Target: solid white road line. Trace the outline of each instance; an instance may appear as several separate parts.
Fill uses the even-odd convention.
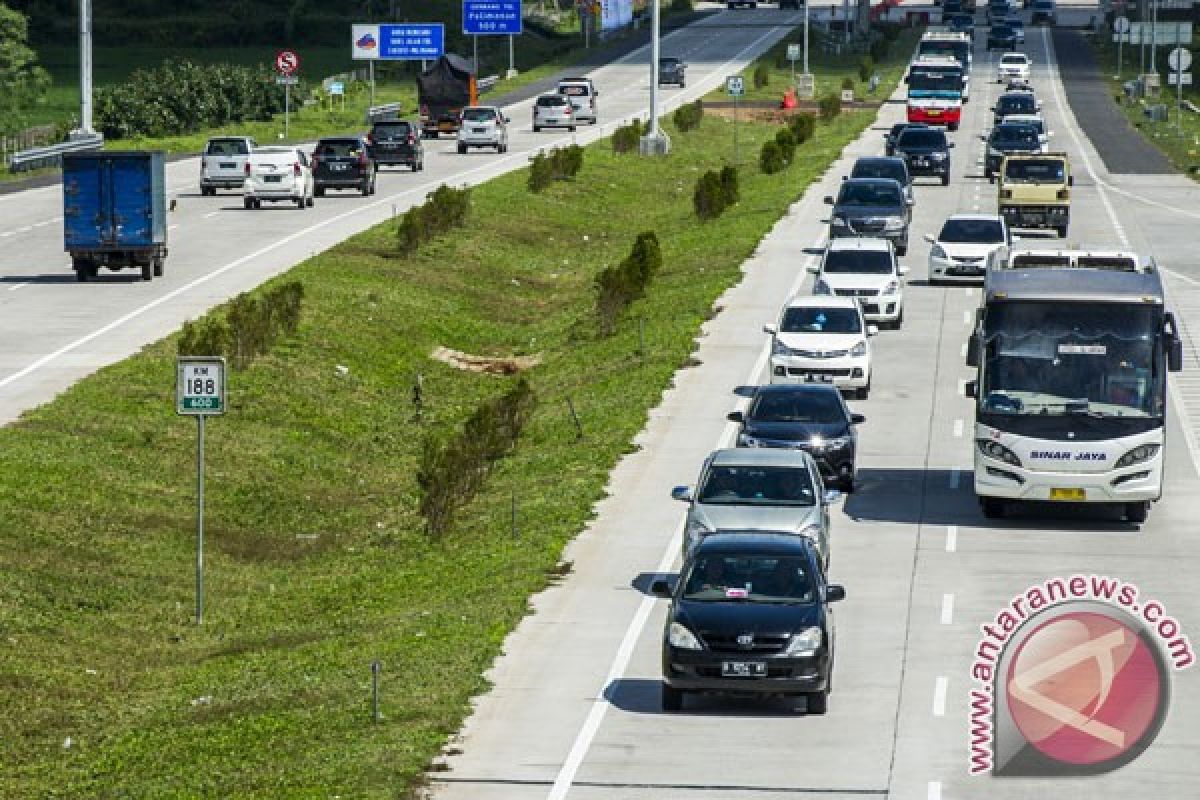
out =
[[[957,546],[957,537],[958,529],[956,525],[947,526],[945,545],[946,552],[956,552]]]
[[[972,312],[968,310],[963,310],[963,323],[970,326],[972,319]]]
[[[963,419],[955,419],[953,427],[953,434],[955,438],[962,438],[964,431],[965,424]]]
[[[931,781],[928,783],[927,800],[941,800],[942,796],[942,784],[938,781]]]
[[[25,286],[31,285],[29,281],[24,283],[16,284],[8,289],[8,291],[15,291]]]
[[[935,682],[935,686],[932,711],[933,715],[937,717],[944,717],[945,711],[948,682],[946,676],[938,676]]]
[[[943,595],[940,617],[940,623],[943,625],[950,625],[953,621],[954,594],[947,593]]]

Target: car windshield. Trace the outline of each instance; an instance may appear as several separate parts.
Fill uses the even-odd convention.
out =
[[[566,105],[568,102],[564,96],[551,95],[549,96],[540,96],[537,100],[537,105],[540,107],[560,107]]]
[[[679,59],[675,58],[660,58],[659,62],[660,68],[665,68],[672,69],[676,67],[681,63]]]
[[[862,329],[859,315],[854,309],[831,307],[790,307],[785,311],[780,328],[781,333],[826,333],[839,334],[860,333]]]
[[[999,37],[1004,36],[1010,36],[1014,34],[1014,31],[1012,27],[1006,24],[998,25],[993,27],[992,32],[993,36]],[[1006,59],[1002,59],[1002,63],[1012,63]]]
[[[245,155],[249,153],[249,148],[245,140],[237,139],[217,139],[209,141],[206,153],[208,155]]]
[[[985,351],[980,397],[981,409],[993,413],[1017,415],[1161,416],[1164,409],[1162,367],[1155,348],[1162,325],[1162,307],[1145,305],[1026,302],[997,304],[988,308],[984,330]]]
[[[1016,113],[1032,113],[1036,112],[1036,100],[1032,95],[1026,94],[1003,96],[997,101],[996,112],[1001,116]]]
[[[688,572],[683,593],[683,600],[705,602],[727,601],[796,604],[813,604],[816,596],[814,581],[805,559],[798,557],[781,557],[774,554],[715,553],[697,556]]]
[[[946,143],[946,138],[943,132],[932,129],[905,129],[901,134],[898,140],[898,146],[902,148],[931,148],[935,149],[944,148]]]
[[[1002,243],[1005,239],[1002,225],[999,220],[971,219],[948,219],[944,225],[938,237],[938,241],[945,243],[966,243],[987,244]]]
[[[372,137],[376,140],[385,141],[401,139],[406,139],[412,132],[412,128],[410,124],[406,122],[395,122],[383,124],[376,123],[372,131]]]
[[[1028,63],[1026,57],[1022,55],[1006,55],[1001,58],[1001,63],[1005,65],[1024,65]],[[1000,26],[1007,29],[1011,33],[1011,29],[1007,26]]]
[[[856,182],[844,183],[837,199],[837,206],[899,206],[904,204],[899,187],[883,183],[869,182],[860,183]]]
[[[846,250],[830,250],[826,252],[821,271],[826,274],[871,274],[884,275],[893,273],[892,258],[890,252],[883,250],[850,249]]]
[[[747,505],[809,507],[817,503],[812,477],[805,467],[723,466],[713,466],[708,470],[697,496],[699,503],[719,505]]]
[[[358,140],[350,139],[344,140],[323,140],[318,143],[317,152],[318,156],[336,157],[357,156],[361,149],[361,145]]]
[[[494,121],[496,118],[495,110],[483,108],[469,108],[464,110],[462,116],[464,120],[471,122],[483,122]]]
[[[1031,126],[1025,125],[1000,125],[993,132],[993,144],[1007,146],[1031,148],[1038,146],[1040,142],[1037,130]]]
[[[855,163],[850,178],[883,178],[892,179],[905,184],[908,178],[906,170],[902,161],[862,160]]]
[[[834,424],[847,421],[842,404],[833,392],[793,391],[763,391],[758,393],[748,411],[747,418],[759,422],[794,422],[812,424]]]
[[[1065,166],[1063,161],[1056,159],[1035,159],[1021,158],[1016,160],[1010,159],[1006,161],[1004,176],[1006,181],[1017,183],[1062,183],[1065,179]]]

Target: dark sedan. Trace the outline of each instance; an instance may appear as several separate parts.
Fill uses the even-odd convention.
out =
[[[998,97],[995,105],[992,109],[994,114],[993,125],[999,125],[1003,120],[1005,116],[1017,114],[1022,115],[1037,115],[1040,111],[1040,105],[1032,92],[1019,90],[1004,93]]]
[[[895,180],[903,187],[909,205],[913,205],[915,201],[911,178],[904,160],[899,157],[861,157],[856,160],[852,168],[849,178],[887,178]]]
[[[830,223],[829,238],[868,236],[884,238],[891,240],[898,256],[906,254],[908,245],[910,209],[902,184],[894,180],[879,178],[851,178],[843,181],[837,197],[827,196],[824,201],[833,207]]]
[[[844,587],[827,583],[814,544],[806,538],[777,533],[744,531],[714,534],[704,539],[692,553],[674,590],[663,579],[652,583],[653,594],[672,599],[663,635],[661,703],[665,711],[681,711],[686,692],[739,693],[805,697],[807,714],[826,714],[835,654],[835,630],[829,604],[845,599]]]
[[[311,158],[311,163],[315,196],[322,197],[327,189],[345,189],[356,190],[365,196],[375,192],[377,170],[375,160],[370,156],[368,142],[363,137],[325,137],[317,142]]]
[[[1011,26],[1007,24],[997,24],[990,27],[987,39],[987,50],[999,49],[1005,51],[1011,51],[1016,49],[1017,45],[1017,34],[1015,29]]]
[[[739,447],[799,448],[809,452],[816,462],[824,480],[845,492],[853,492],[856,469],[857,434],[854,426],[866,420],[861,414],[851,413],[836,387],[826,384],[774,384],[755,387],[747,411],[733,411],[727,418],[742,425],[736,441]]]
[[[986,137],[987,147],[985,158],[985,175],[990,182],[994,182],[997,173],[1005,157],[1012,153],[1038,153],[1043,150],[1037,128],[1028,123],[1006,122],[994,127],[990,135]]]
[[[929,127],[924,123],[917,123],[901,122],[893,125],[889,131],[883,135],[885,142],[885,155],[889,157],[895,155],[895,143],[902,131],[911,127]]]
[[[672,84],[684,88],[686,84],[686,65],[681,59],[674,57],[664,57],[659,59],[658,78],[659,85]]]
[[[933,127],[904,129],[896,141],[895,153],[904,158],[911,176],[933,176],[939,178],[943,186],[949,185],[951,161],[949,150],[955,145],[947,139],[945,131]]]

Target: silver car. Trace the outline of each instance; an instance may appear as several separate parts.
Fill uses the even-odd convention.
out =
[[[590,124],[596,124],[598,120],[598,99],[599,92],[590,78],[565,78],[560,81],[557,89],[558,93],[567,97],[573,107],[576,119],[582,122],[586,120]]]
[[[566,96],[557,94],[548,94],[537,97],[533,109],[532,129],[535,133],[546,127],[565,127],[570,131],[576,131],[576,119],[573,106]]]
[[[499,108],[492,106],[471,106],[463,109],[461,116],[461,125],[458,133],[457,150],[459,154],[465,154],[471,147],[494,147],[499,154],[508,150],[508,124],[511,120]]]
[[[672,497],[689,504],[683,543],[684,559],[703,538],[718,531],[767,531],[791,533],[808,537],[813,541],[826,566],[830,559],[829,536],[830,523],[829,504],[841,496],[836,490],[824,490],[819,468],[809,453],[801,449],[735,448],[714,451],[704,462],[696,487],[679,486],[672,489]]]

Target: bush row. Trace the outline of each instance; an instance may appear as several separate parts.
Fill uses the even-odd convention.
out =
[[[235,369],[245,369],[258,356],[267,352],[281,336],[293,334],[299,323],[304,292],[303,283],[292,281],[262,292],[240,294],[229,303],[223,315],[214,312],[198,320],[185,322],[177,345],[178,356],[219,356],[227,358]]]
[[[739,186],[737,169],[731,166],[725,166],[720,171],[712,170],[708,171],[698,178],[693,195],[694,210],[701,220],[714,219],[739,200]]]
[[[703,103],[700,99],[693,102],[685,104],[676,109],[673,115],[673,121],[677,129],[681,132],[687,132],[698,128],[702,121],[704,112]]]
[[[520,378],[514,386],[502,395],[479,406],[466,421],[460,431],[447,439],[431,431],[423,440],[417,474],[419,494],[419,512],[425,521],[428,535],[441,536],[448,530],[456,512],[466,506],[481,489],[493,464],[510,454],[515,447],[522,431],[536,408],[536,395],[525,378]]]
[[[823,120],[828,121],[832,120],[840,114],[842,109],[840,93],[831,92],[822,96],[818,101],[819,114]]]
[[[642,120],[633,119],[630,123],[615,130],[612,139],[613,153],[622,154],[638,151],[641,137],[644,132]]]
[[[584,149],[576,144],[563,148],[552,149],[548,152],[538,152],[531,160],[531,166],[527,184],[530,191],[539,192],[555,181],[567,180],[575,177],[583,166]]]
[[[596,279],[597,294],[596,309],[601,333],[606,336],[612,334],[621,315],[632,302],[643,295],[650,281],[662,266],[662,254],[656,234],[651,231],[639,233],[629,255],[617,265],[608,267],[601,271]]]
[[[470,210],[470,189],[465,187],[457,189],[443,185],[428,195],[425,203],[411,208],[403,214],[397,228],[397,244],[402,255],[411,255],[424,243],[446,232],[464,225]]]

